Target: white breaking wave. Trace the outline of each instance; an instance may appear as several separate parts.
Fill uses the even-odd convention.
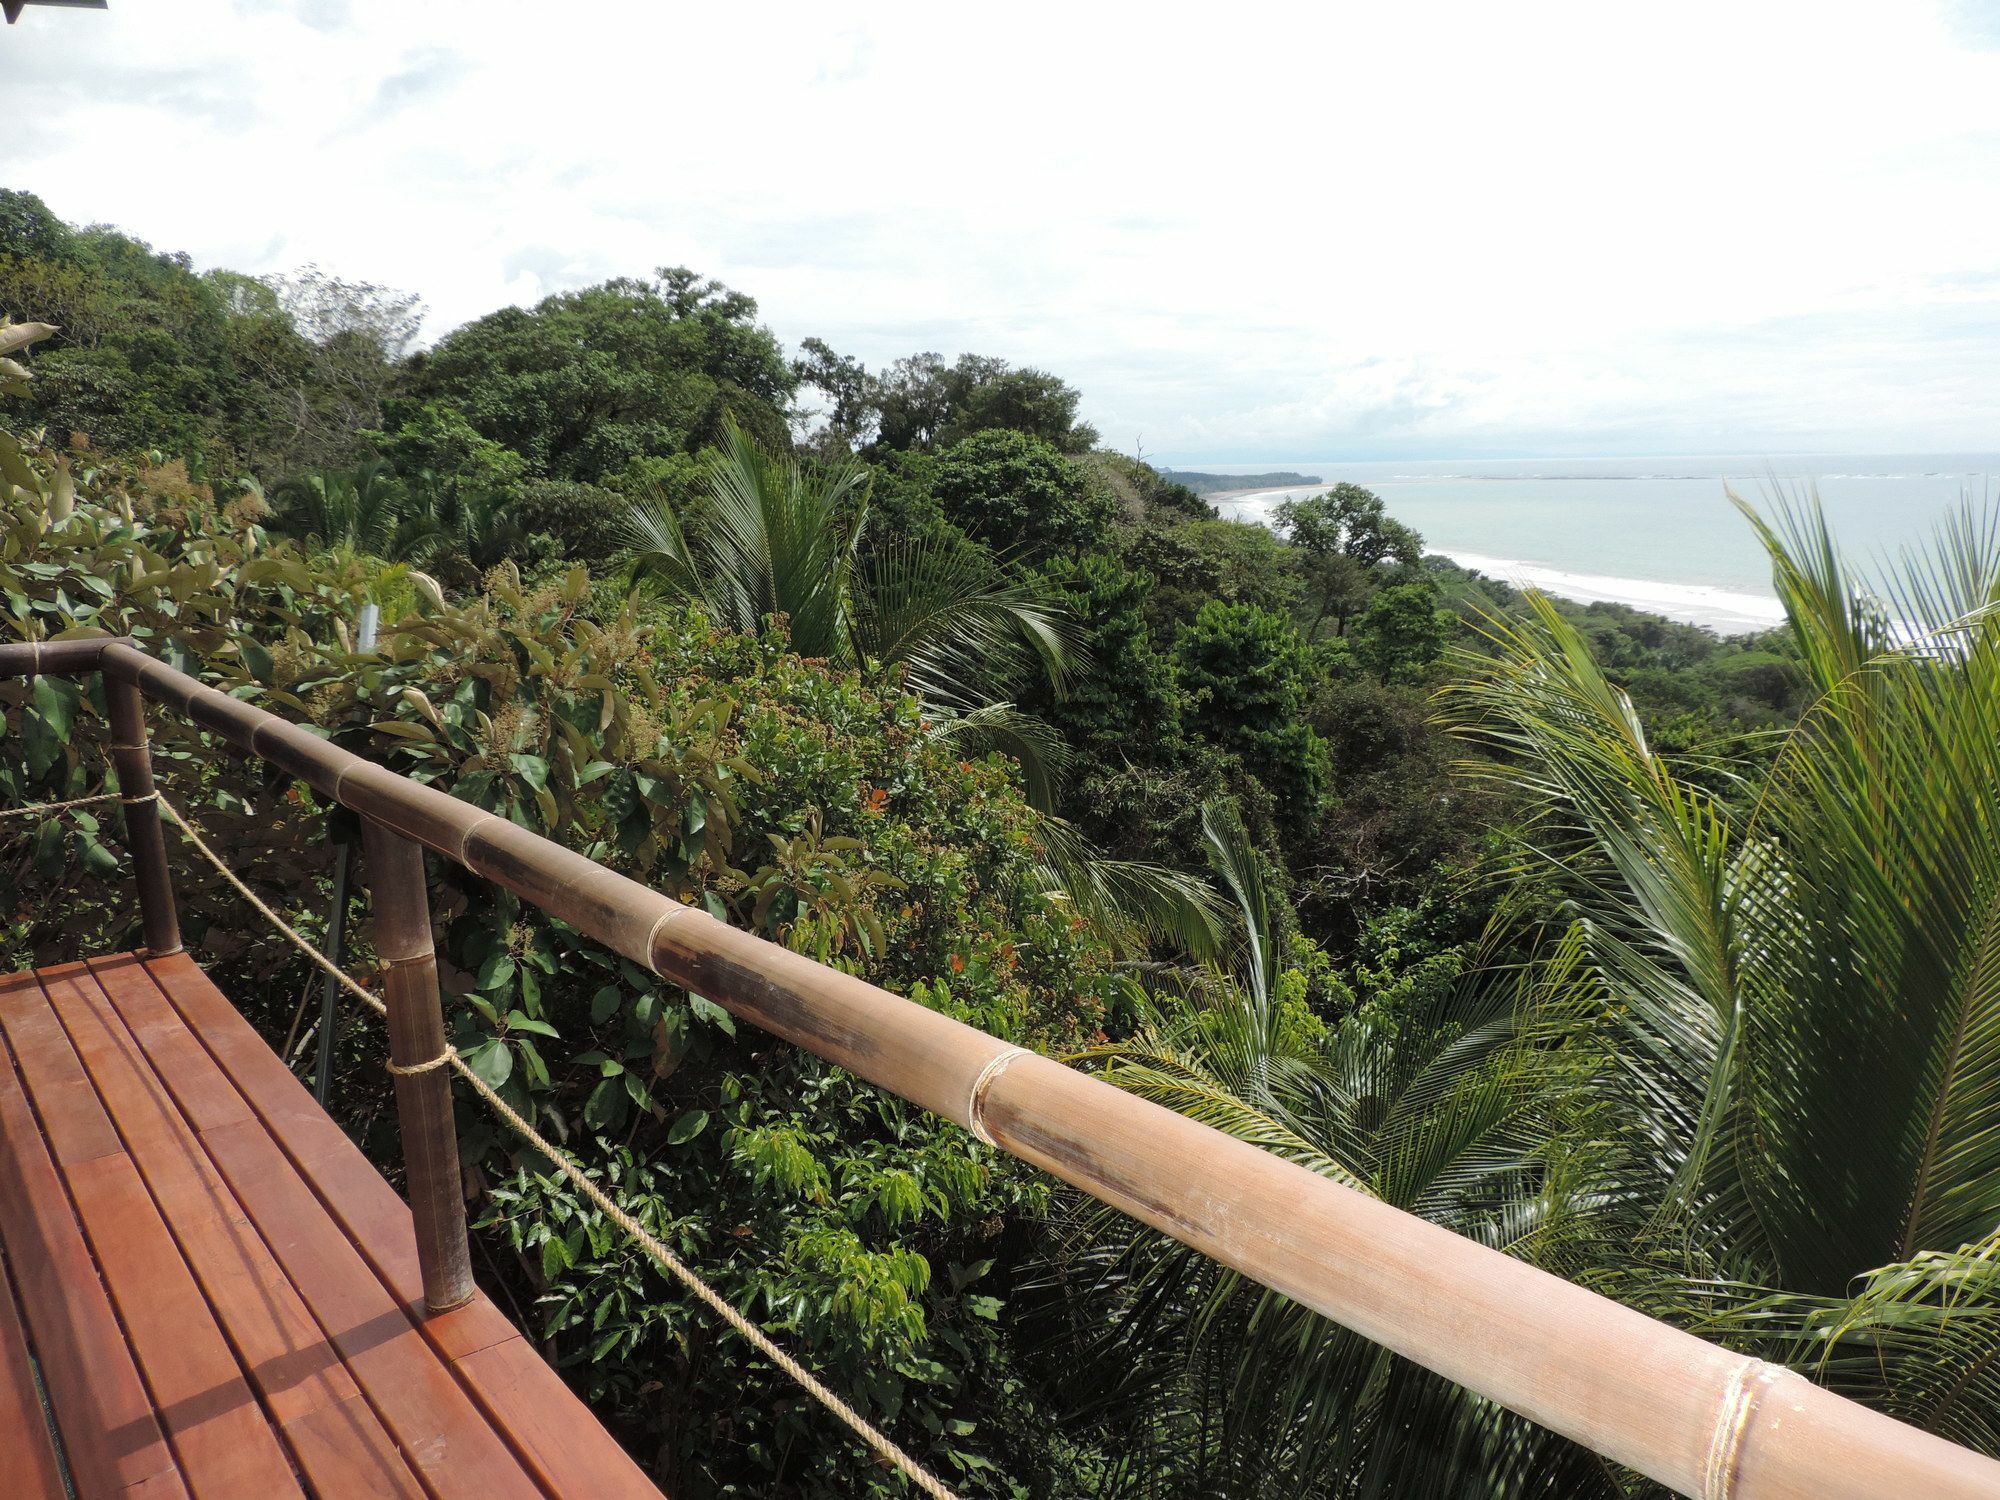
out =
[[[1573,601],[1618,603],[1727,635],[1768,630],[1785,622],[1784,609],[1774,596],[1707,585],[1600,575],[1436,546],[1427,551],[1517,587],[1533,588]],[[1280,501],[1319,492],[1327,485],[1216,493],[1206,497],[1224,518],[1269,524]]]
[[[1543,565],[1454,550],[1436,549],[1434,554],[1517,587],[1532,588],[1578,602],[1613,602],[1727,634],[1767,630],[1785,622],[1784,608],[1775,597],[1699,584],[1675,583],[1574,572]]]

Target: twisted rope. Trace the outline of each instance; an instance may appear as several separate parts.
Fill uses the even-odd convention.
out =
[[[47,814],[99,803],[122,800],[119,793],[104,793],[63,801],[47,802],[0,810],[0,820],[39,814]]]
[[[652,1259],[747,1341],[933,1500],[960,1500],[954,1492],[771,1339],[594,1182],[567,1152],[546,1139],[448,1046],[438,1057],[410,1066],[389,1065],[389,1072],[409,1076],[449,1065],[517,1134],[545,1156],[564,1178],[625,1233]],[[386,1003],[351,977],[260,898],[222,860],[164,795],[159,795],[158,807],[190,843],[261,916],[318,966],[379,1015],[387,1016]]]

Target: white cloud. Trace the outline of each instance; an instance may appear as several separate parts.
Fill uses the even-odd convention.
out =
[[[109,13],[34,10],[0,36],[0,80],[10,123],[0,174],[74,219],[110,221],[200,261],[262,272],[309,262],[423,292],[437,332],[502,303],[681,262],[749,291],[788,341],[816,333],[874,365],[921,347],[991,353],[1052,368],[1078,383],[1107,439],[1185,458],[1329,457],[1407,451],[1998,447],[2000,134],[1987,122],[2000,56],[1963,10],[1884,0],[1683,4],[1142,5],[672,7],[634,0],[563,9],[533,0],[434,0],[402,5],[115,0]]]

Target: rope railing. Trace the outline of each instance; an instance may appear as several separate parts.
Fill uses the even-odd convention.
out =
[[[448,1066],[523,1140],[552,1163],[555,1169],[648,1256],[805,1391],[933,1500],[958,1500],[956,1494],[724,1298],[706,1280],[607,1194],[566,1150],[545,1138],[447,1044],[435,1057],[413,1065],[386,1064],[391,1075],[418,1076]],[[193,824],[162,794],[157,805],[193,848],[270,925],[345,990],[382,1017],[388,1016],[388,1004],[347,973],[258,895],[220,858]]]
[[[46,802],[0,810],[0,820],[4,820],[35,815],[48,815],[72,809],[119,800],[119,793],[105,793],[60,801]]]

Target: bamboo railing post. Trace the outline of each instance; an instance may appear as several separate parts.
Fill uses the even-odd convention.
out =
[[[112,733],[111,758],[119,779],[120,799],[137,888],[145,946],[155,956],[180,952],[182,947],[170,874],[167,867],[162,830],[151,766],[144,700],[136,684],[106,675],[102,678]]]
[[[363,849],[373,901],[373,929],[377,955],[383,967],[392,1070],[407,1172],[407,1184],[427,1309],[440,1313],[467,1302],[474,1294],[449,1070],[444,1064],[446,1044],[421,847],[371,819],[363,819]]]

